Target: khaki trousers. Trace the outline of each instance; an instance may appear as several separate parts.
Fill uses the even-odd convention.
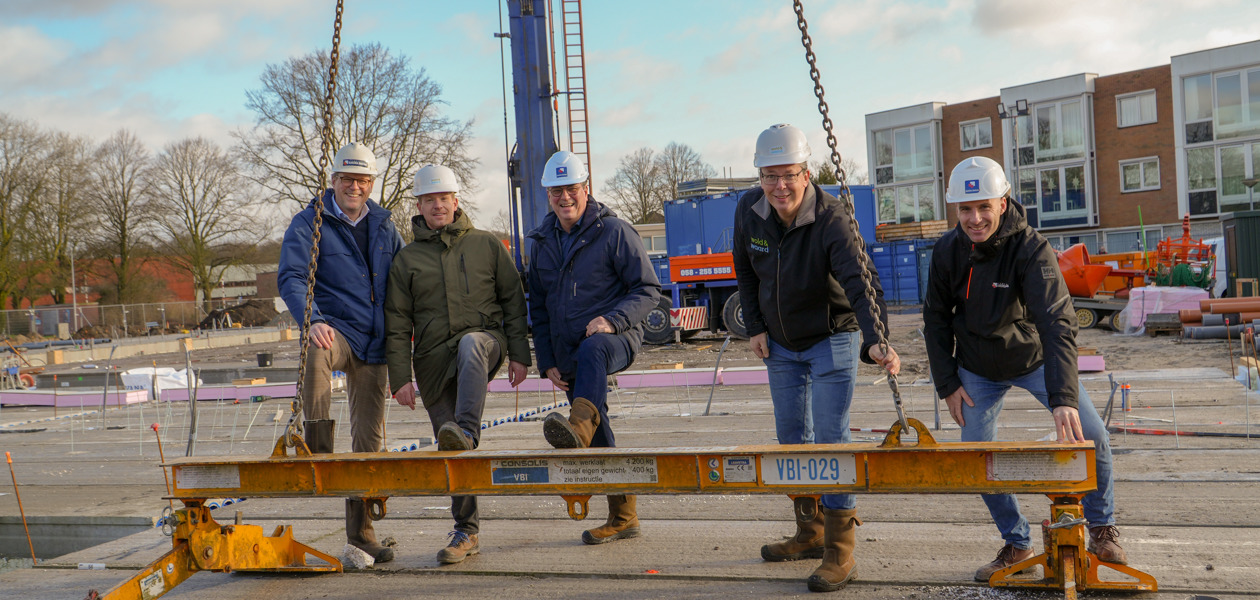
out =
[[[342,335],[338,332],[330,349],[321,349],[313,343],[309,346],[303,386],[302,403],[306,420],[331,419],[330,412],[333,371],[345,371],[350,419],[352,452],[379,452],[383,450],[385,401],[389,398],[388,385],[388,370],[386,364],[368,364],[356,356]]]

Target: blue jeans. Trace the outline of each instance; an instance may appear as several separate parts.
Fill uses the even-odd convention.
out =
[[[607,401],[608,391],[607,375],[625,370],[633,361],[634,357],[629,338],[621,335],[598,333],[584,339],[572,354],[575,358],[575,373],[561,373],[562,378],[569,384],[569,391],[565,394],[571,403],[575,397],[585,398],[597,407],[601,419],[591,441],[590,447],[615,447],[615,440],[608,417]]]
[[[821,341],[803,352],[793,352],[768,339],[769,357],[765,359],[774,411],[777,437],[780,444],[795,444],[810,443],[811,427],[814,441],[821,444],[850,442],[849,413],[860,356],[860,337],[858,332],[841,332]],[[834,510],[855,508],[855,497],[851,494],[828,494],[822,496],[822,506]]]
[[[1005,381],[993,381],[959,367],[958,374],[963,387],[974,403],[974,408],[962,403],[963,418],[966,424],[962,428],[962,442],[995,441],[997,419],[1002,407],[1005,394],[1013,386],[1026,390],[1049,410],[1049,404],[1043,366],[1028,374]],[[1094,442],[1095,448],[1097,489],[1085,495],[1082,502],[1084,515],[1090,527],[1114,525],[1114,491],[1111,454],[1108,432],[1089,396],[1081,385],[1079,389],[1079,416],[1085,438]],[[1029,524],[1020,511],[1016,497],[1011,494],[984,494],[983,498],[1004,540],[1017,548],[1026,549],[1031,547]]]

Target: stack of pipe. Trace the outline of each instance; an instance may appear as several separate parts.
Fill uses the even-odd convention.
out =
[[[1183,337],[1193,339],[1218,339],[1235,338],[1239,339],[1260,329],[1260,297],[1209,299],[1201,300],[1199,310],[1185,309],[1179,311],[1179,317],[1183,325]]]

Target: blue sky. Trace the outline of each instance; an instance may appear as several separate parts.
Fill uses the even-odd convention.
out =
[[[329,45],[333,0],[5,0],[5,18],[0,23],[0,111],[50,127],[102,139],[122,126],[132,129],[154,150],[181,137],[203,135],[229,146],[229,131],[251,124],[251,115],[244,107],[245,91],[256,87],[264,66]],[[842,154],[865,164],[864,115],[928,101],[954,102],[996,96],[1000,88],[1083,72],[1109,74],[1168,63],[1172,55],[1260,39],[1260,2],[1243,0],[805,0],[805,8]],[[754,0],[641,0],[637,2],[588,0],[583,4],[594,184],[598,192],[622,156],[644,146],[660,149],[671,141],[692,145],[710,164],[739,176],[752,175],[751,154],[756,135],[769,124],[788,121],[808,131],[817,158],[827,149],[790,1]],[[447,116],[475,121],[473,151],[481,162],[475,200],[482,225],[506,206],[502,93],[499,48],[499,1],[347,1],[342,44],[379,42],[424,68],[444,89]]]

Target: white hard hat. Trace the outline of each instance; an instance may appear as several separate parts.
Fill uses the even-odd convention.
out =
[[[353,142],[341,148],[336,154],[333,161],[332,173],[349,173],[376,176],[377,172],[376,159],[372,151],[364,144],[357,142]]]
[[[763,131],[757,139],[754,158],[754,167],[759,168],[773,166],[799,164],[804,163],[811,157],[811,150],[803,131],[798,128],[788,124],[776,124]]]
[[[556,187],[586,182],[589,176],[586,166],[576,154],[568,151],[558,151],[548,160],[545,166],[541,181],[542,187]]]
[[[1003,167],[994,160],[984,157],[972,157],[961,162],[952,170],[946,195],[946,203],[959,203],[980,200],[1002,198],[1009,193],[1011,186],[1005,175]]]
[[[459,193],[461,188],[454,172],[446,166],[429,164],[420,168],[414,176],[413,195],[417,197],[427,194],[444,192]]]

